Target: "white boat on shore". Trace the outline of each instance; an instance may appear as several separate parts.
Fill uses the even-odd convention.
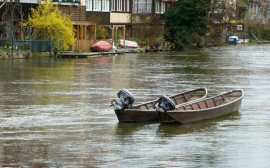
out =
[[[134,49],[139,48],[138,43],[135,41],[126,40],[120,39],[119,43],[120,42],[121,43],[117,45],[119,45],[126,49],[129,48],[130,48]],[[110,39],[110,43],[112,44],[112,42],[114,46],[114,43],[112,41],[112,39]],[[125,41],[125,45],[124,43]]]
[[[138,48],[138,43],[134,41],[120,39],[120,46],[121,44],[124,48],[126,46],[128,48]],[[124,43],[125,41],[125,45]]]

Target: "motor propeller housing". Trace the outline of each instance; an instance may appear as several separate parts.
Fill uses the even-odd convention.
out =
[[[115,107],[113,108],[116,110],[126,109],[130,108],[133,103],[135,100],[133,96],[129,91],[125,89],[121,89],[117,94],[117,96],[120,98],[117,102],[114,98],[111,102],[111,105]]]
[[[157,111],[161,112],[165,112],[169,110],[173,110],[175,109],[175,105],[173,101],[168,97],[163,95],[164,96],[162,96],[158,99],[158,103],[155,104],[155,107]]]

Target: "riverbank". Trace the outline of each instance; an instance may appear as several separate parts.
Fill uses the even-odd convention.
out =
[[[76,52],[70,51],[54,53],[55,52],[39,52],[31,53],[29,50],[25,51],[12,51],[14,52],[0,50],[0,59],[24,59],[32,57],[51,57],[70,58],[84,58],[95,57],[108,56],[112,56],[120,54],[129,53],[137,53],[152,52],[149,50],[145,51],[147,50],[144,48],[138,48],[134,49],[130,48],[131,49],[120,49],[108,52]]]
[[[32,56],[32,54],[29,50],[23,51],[10,51],[0,50],[0,59],[9,59],[13,58],[18,59],[23,59],[28,58]]]
[[[135,49],[118,49],[113,51],[105,52],[64,52],[58,53],[55,55],[56,57],[65,58],[86,58],[93,57],[110,56],[114,56],[119,54],[132,53],[144,53],[145,51],[145,49],[143,48],[137,48]]]

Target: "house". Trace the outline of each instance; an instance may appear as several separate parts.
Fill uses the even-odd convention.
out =
[[[259,20],[264,24],[269,24],[270,22],[270,4],[270,0],[250,0],[249,2],[248,11],[249,17],[253,19]]]
[[[102,18],[99,24],[100,25],[108,28],[108,38],[112,38],[115,42],[116,36],[120,36],[124,39],[129,39],[132,37],[140,38],[141,39],[145,38],[150,41],[153,45],[156,38],[163,34],[163,28],[162,24],[152,25],[150,29],[149,24],[151,24],[151,20],[157,24],[158,23],[152,20],[159,15],[159,20],[164,18],[163,15],[169,6],[173,4],[173,0],[102,0],[98,1],[92,0],[85,0],[87,17],[96,16]]]
[[[91,33],[91,32],[95,32],[96,26],[94,23],[91,23],[86,20],[86,7],[84,1],[76,0],[53,0],[53,4],[57,5],[60,11],[66,14],[71,15],[71,19],[74,23],[74,27],[76,31],[75,34],[75,40],[73,44],[73,47],[74,51],[90,51],[90,46],[95,42],[96,36],[95,38],[95,33]]]
[[[97,20],[93,20],[93,16],[101,18],[98,24],[107,28],[108,32],[107,38],[115,39],[120,36],[125,39],[129,39],[132,37],[136,37],[136,34],[142,34],[142,37],[154,44],[155,39],[164,33],[162,22],[164,12],[173,4],[174,0],[53,0],[53,4],[57,5],[61,12],[72,15],[71,19],[74,23],[74,27],[76,30],[74,45],[74,51],[89,51],[91,46],[96,40],[96,26]],[[2,31],[2,35],[8,36],[8,34],[3,32],[8,32],[7,30],[3,30],[4,25],[8,26],[16,25],[23,20],[27,19],[30,12],[30,8],[38,6],[41,0],[0,0],[0,25],[1,23],[0,32],[0,38]],[[11,14],[9,13],[14,10],[15,18],[10,18]],[[13,10],[7,10],[9,5],[9,9],[15,9]]]
[[[245,36],[244,31],[244,21],[243,19],[244,15],[243,15],[248,8],[247,4],[246,4],[241,0],[212,0],[212,4],[211,9],[209,15],[209,36],[211,36],[211,40],[219,45],[220,45],[226,42],[229,35]]]
[[[131,16],[131,0],[85,0],[86,8],[86,15],[87,19],[92,19],[93,21],[106,28],[108,32],[107,38],[111,38],[115,41],[117,34],[121,28],[122,32],[121,35],[122,35],[124,39],[129,39],[131,30],[131,24],[130,20]]]
[[[0,30],[0,39],[6,38],[8,39],[12,37],[8,35],[14,27],[14,31],[19,38],[19,40],[23,40],[27,37],[25,37],[26,33],[29,39],[30,36],[30,32],[29,28],[26,28],[19,26],[19,23],[24,20],[27,20],[30,13],[30,8],[34,8],[38,6],[43,1],[39,0],[0,0]],[[80,0],[53,0],[53,4],[57,5],[60,11],[67,14],[72,15],[71,19],[74,23],[74,27],[76,31],[74,44],[73,47],[75,51],[81,50],[85,51],[89,51],[91,44],[93,44],[95,37],[93,34],[89,35],[91,30],[95,33],[95,24],[92,24],[86,21],[86,7],[81,4]],[[12,19],[11,16],[15,16]]]

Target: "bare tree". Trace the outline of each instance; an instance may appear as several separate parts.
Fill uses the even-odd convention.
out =
[[[21,4],[18,2],[6,2],[6,4],[2,7],[4,8],[2,18],[2,23],[0,23],[1,27],[6,27],[2,29],[1,28],[0,34],[1,32],[0,37],[1,39],[6,38],[8,38],[8,34],[11,30],[14,31],[14,27],[18,27],[20,22],[21,22]]]

